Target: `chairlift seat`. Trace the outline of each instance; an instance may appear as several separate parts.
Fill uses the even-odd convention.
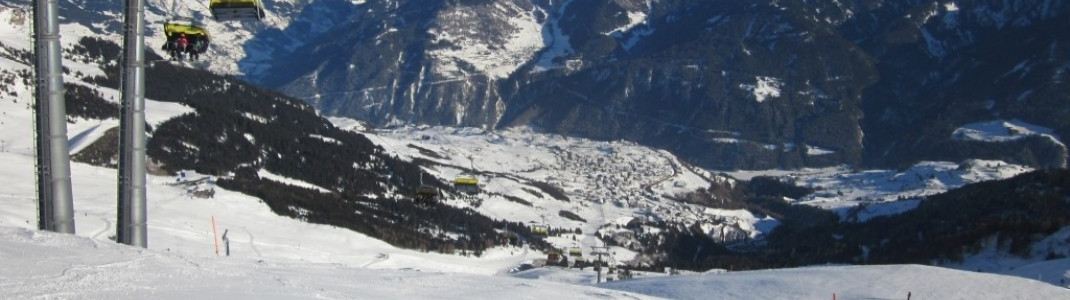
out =
[[[569,255],[575,257],[582,257],[582,249],[578,247],[572,247],[569,252]]]
[[[164,25],[164,29],[165,35],[169,37],[184,33],[188,35],[197,34],[208,35],[208,31],[203,27],[186,22],[166,22]]]
[[[536,226],[532,226],[531,231],[533,234],[537,235],[544,236],[548,235],[548,226],[544,225],[534,225]]]
[[[457,176],[454,181],[454,186],[456,190],[468,194],[475,194],[479,193],[479,181],[475,176],[467,175],[462,174]]]
[[[468,185],[473,186],[478,185],[478,179],[473,176],[461,175],[460,175],[455,178],[454,183],[456,185]]]
[[[263,7],[259,0],[211,0],[210,5],[210,9],[214,18],[218,21],[249,20],[260,20],[264,15]]]
[[[419,186],[417,190],[417,194],[423,196],[436,196],[438,195],[438,191],[434,187],[428,186]]]
[[[200,40],[203,44],[195,51],[199,54],[204,54],[208,49],[211,39],[208,30],[204,27],[190,21],[180,19],[169,21],[164,23],[164,33],[168,43],[175,41],[181,34],[185,34],[190,39]],[[165,50],[167,50],[169,46],[165,45]],[[193,40],[190,41],[192,44]]]

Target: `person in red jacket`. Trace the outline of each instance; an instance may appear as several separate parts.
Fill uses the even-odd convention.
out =
[[[189,41],[187,38],[185,33],[181,33],[179,37],[176,42],[178,48],[179,56],[179,61],[183,60],[183,55],[187,52],[187,48],[189,45]]]

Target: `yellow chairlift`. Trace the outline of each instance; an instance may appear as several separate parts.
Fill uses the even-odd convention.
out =
[[[194,57],[207,52],[211,39],[208,30],[203,26],[192,21],[192,19],[181,18],[177,18],[164,23],[163,28],[166,39],[163,49],[169,53],[173,57],[187,53]],[[179,39],[185,38],[185,47],[180,47]]]
[[[549,232],[549,229],[547,225],[544,225],[540,224],[538,225],[533,225],[531,228],[531,232],[536,235],[541,236],[547,236]]]
[[[478,192],[478,179],[474,175],[462,173],[456,176],[454,181],[454,185],[457,190],[468,193],[474,193]]]
[[[264,14],[263,6],[259,0],[211,0],[209,8],[215,20],[219,21],[250,20],[259,20],[263,18]]]
[[[177,36],[181,33],[184,33],[188,35],[194,35],[198,34],[208,36],[208,31],[204,27],[194,23],[193,21],[185,19],[173,19],[175,20],[168,21],[164,23],[164,29],[165,35],[169,38],[173,36]]]
[[[439,195],[438,189],[432,186],[423,183],[423,173],[421,173],[420,184],[416,192],[416,199],[417,204],[430,205]]]
[[[430,197],[432,198],[438,195],[438,191],[434,187],[427,185],[423,185],[419,187],[418,186],[417,192],[418,196],[425,197]]]
[[[582,249],[579,247],[571,247],[569,251],[569,255],[575,257],[582,257]]]
[[[469,194],[475,194],[479,192],[479,179],[473,174],[465,172],[457,175],[454,180],[454,186],[457,191]]]
[[[456,190],[466,193],[471,194],[475,194],[479,192],[479,181],[475,175],[474,161],[472,156],[468,156],[470,161],[471,167],[468,172],[463,172],[457,175],[454,180],[454,186]]]

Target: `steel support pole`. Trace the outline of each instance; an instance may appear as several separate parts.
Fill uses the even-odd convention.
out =
[[[120,153],[118,183],[118,211],[117,242],[143,248],[147,247],[146,175],[146,148],[144,84],[145,73],[144,52],[144,0],[126,0],[124,16],[125,30],[123,40],[122,66],[120,136]]]
[[[36,0],[34,4],[34,28],[36,92],[35,118],[36,128],[35,132],[37,157],[36,167],[39,216],[38,229],[73,234],[75,233],[69,152],[67,135],[62,62],[62,51],[60,40],[58,14],[58,0]]]

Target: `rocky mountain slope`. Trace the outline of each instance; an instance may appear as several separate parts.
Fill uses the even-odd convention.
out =
[[[1066,98],[1067,38],[1056,33],[1067,29],[1066,1],[766,1],[599,1],[440,1],[429,5],[421,1],[383,1],[357,4],[328,2],[355,11],[314,40],[295,48],[288,44],[271,48],[276,58],[267,69],[245,68],[249,80],[305,98],[326,114],[351,117],[382,125],[410,123],[475,126],[486,128],[533,125],[550,132],[608,140],[625,139],[668,150],[698,165],[722,169],[754,169],[845,164],[902,168],[922,160],[1000,159],[1040,167],[1066,166]],[[954,139],[952,134],[957,128],[977,121],[1019,120],[1051,129],[1057,140],[1032,136],[1006,144]],[[315,2],[304,10],[310,20],[338,20],[333,14],[318,14]],[[256,45],[269,45],[270,36],[249,40]]]
[[[1066,167],[1066,78],[1070,64],[1067,38],[1057,33],[1067,30],[1067,1],[828,1],[655,1],[623,0],[571,1],[318,1],[286,0],[264,1],[268,16],[261,22],[214,22],[204,4],[158,0],[147,0],[148,44],[163,45],[162,23],[188,17],[206,26],[214,39],[206,59],[192,66],[241,77],[307,101],[324,114],[365,120],[377,126],[410,124],[457,125],[487,128],[534,126],[545,132],[607,140],[626,140],[671,151],[692,164],[719,169],[756,169],[840,165],[903,168],[925,160],[995,159],[1037,167]],[[119,4],[61,0],[65,21],[85,26],[92,34],[116,37],[120,31]],[[956,131],[980,122],[1022,122],[1048,133],[998,141],[959,138]],[[22,0],[1,0],[9,6],[30,3]]]

